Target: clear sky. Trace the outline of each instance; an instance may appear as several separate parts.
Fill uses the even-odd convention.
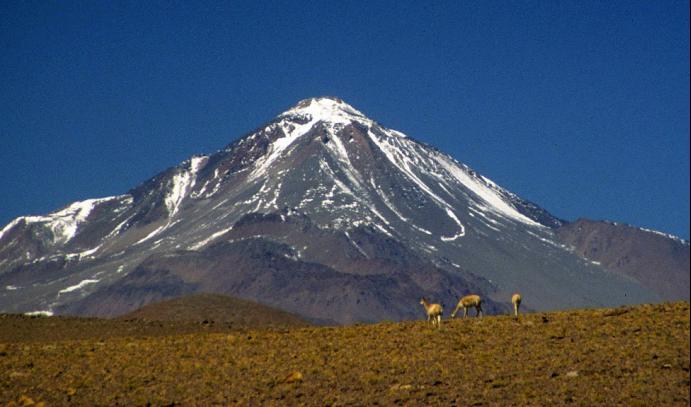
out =
[[[568,220],[580,217],[618,221],[689,237],[689,1],[477,1],[268,2],[16,1],[0,1],[0,225],[19,215],[48,213],[76,200],[121,194],[164,169],[177,164],[193,154],[214,152],[304,98],[323,95],[338,96],[379,122],[435,146],[517,194]]]

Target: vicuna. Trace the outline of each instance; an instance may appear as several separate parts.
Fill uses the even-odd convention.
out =
[[[476,316],[480,318],[482,313],[483,313],[481,305],[482,301],[480,295],[469,295],[461,298],[458,303],[451,316],[454,319],[456,314],[462,307],[464,312],[464,319],[468,314],[468,309],[473,306],[476,310]]]
[[[424,307],[427,314],[427,320],[438,327],[440,327],[441,319],[443,311],[441,304],[430,304],[424,297],[419,301]]]
[[[522,299],[521,295],[518,293],[514,293],[511,299],[514,308],[514,312],[515,318],[518,318],[519,313],[519,309]]]

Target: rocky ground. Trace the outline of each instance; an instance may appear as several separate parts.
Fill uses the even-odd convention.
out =
[[[225,324],[60,318],[31,318],[7,315],[0,317],[0,404],[7,405],[320,405],[454,405],[461,406],[554,405],[689,406],[689,376],[690,314],[688,302],[635,307],[528,314],[517,321],[507,316],[490,316],[480,319],[444,321],[438,331],[422,321],[336,327],[295,327],[248,330]]]

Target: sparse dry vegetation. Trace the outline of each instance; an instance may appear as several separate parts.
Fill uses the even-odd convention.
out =
[[[459,406],[516,405],[605,405],[610,406],[689,405],[689,306],[687,302],[622,308],[526,314],[519,320],[505,316],[450,321],[433,330],[421,317],[421,321],[338,327],[313,327],[255,330],[215,327],[213,332],[202,324],[153,323],[140,321],[92,320],[6,316],[0,318],[0,404],[43,403],[51,405],[302,405],[455,405]]]

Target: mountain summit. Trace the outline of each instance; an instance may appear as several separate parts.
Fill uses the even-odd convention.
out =
[[[360,121],[363,123],[371,123],[372,121],[359,111],[339,98],[325,96],[327,97],[318,97],[305,99],[297,103],[294,107],[278,116],[281,117],[300,115],[309,115],[311,120],[335,123],[349,124],[353,121]]]
[[[533,203],[524,200],[448,156],[397,131],[383,127],[340,99],[324,97],[305,99],[256,130],[211,155],[194,156],[120,196],[78,202],[52,214],[16,218],[0,232],[0,311],[38,311],[92,315],[114,315],[126,313],[150,302],[196,292],[214,292],[250,299],[303,315],[313,321],[350,322],[419,317],[419,297],[424,295],[451,307],[460,295],[472,292],[484,294],[490,311],[502,311],[512,291],[521,291],[531,309],[619,305],[660,299],[658,293],[622,273],[612,273],[562,242],[556,232],[565,223]],[[681,251],[688,254],[688,242],[683,242]]]

